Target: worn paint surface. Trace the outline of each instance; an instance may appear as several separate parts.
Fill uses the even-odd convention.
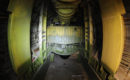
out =
[[[42,32],[42,46],[43,54],[43,58],[44,60],[47,56],[46,45],[46,40],[47,36],[46,35],[47,31],[46,33],[47,21],[47,8],[45,6],[43,13],[43,19]]]
[[[10,55],[12,64],[14,69],[17,73],[25,75],[24,74],[23,72],[27,71],[26,72],[30,69],[31,61],[30,44],[30,23],[32,8],[33,0],[10,0],[10,3],[8,9],[11,13],[12,12],[9,17],[8,32],[8,40]]]
[[[82,39],[82,27],[68,26],[63,27],[65,26],[54,26],[52,27],[48,27],[47,30],[47,42],[50,43],[65,44],[67,44],[80,43]]]
[[[77,51],[80,46],[81,46],[80,43],[82,43],[83,36],[82,31],[82,27],[78,26],[49,26],[47,29],[47,47],[49,51],[49,52],[53,52],[60,55],[70,55]]]
[[[101,60],[104,65],[104,66],[109,72],[114,73],[116,72],[119,66],[122,56],[124,45],[124,27],[123,20],[121,15],[125,13],[124,7],[122,1],[123,0],[110,0],[108,1],[104,0],[100,0],[100,6],[102,15],[103,27],[103,43],[102,58]]]

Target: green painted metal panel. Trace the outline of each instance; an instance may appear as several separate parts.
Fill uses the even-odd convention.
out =
[[[53,52],[60,55],[70,55],[80,50],[78,49],[81,48],[81,44],[83,41],[83,34],[82,27],[78,26],[51,26],[47,27],[47,48],[48,52]]]
[[[22,76],[22,75],[26,76],[25,73],[31,75],[31,61],[30,44],[30,26],[31,14],[32,10],[33,0],[10,0],[9,6],[8,9],[11,13],[9,16],[8,31],[8,40],[10,55],[12,64],[14,69],[16,73]]]
[[[82,31],[82,27],[78,26],[50,26],[52,27],[48,27],[47,30],[47,43],[51,43],[62,44],[71,44],[78,43],[82,42],[83,36]]]

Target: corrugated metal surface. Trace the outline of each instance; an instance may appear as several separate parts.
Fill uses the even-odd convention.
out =
[[[124,2],[124,7],[125,5],[126,14],[122,17],[124,17],[124,22],[126,31],[125,34],[126,32],[125,36],[125,40],[124,49],[121,62],[118,70],[115,76],[117,79],[118,80],[130,80],[130,5],[129,7],[130,1],[128,0],[123,0]]]
[[[122,66],[126,68],[124,69],[129,69],[130,67],[130,16],[126,18],[125,18],[126,32],[126,37],[124,50],[121,63]],[[128,18],[129,18],[129,19],[128,20]]]
[[[130,80],[130,15],[128,14],[124,16],[124,21],[126,30],[126,34],[125,39],[124,49],[121,62],[117,72],[115,76],[117,79],[118,80]]]

